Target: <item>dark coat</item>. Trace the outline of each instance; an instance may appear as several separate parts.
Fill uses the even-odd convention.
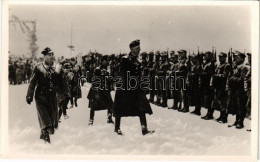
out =
[[[202,71],[200,79],[200,86],[202,95],[201,96],[201,100],[202,106],[206,108],[210,108],[211,107],[211,103],[214,97],[214,91],[215,90],[211,89],[210,84],[211,78],[215,72],[215,66],[214,62],[209,62],[202,65]]]
[[[230,94],[228,98],[227,108],[229,113],[232,114],[237,114],[241,116],[245,116],[246,114],[246,92],[244,88],[244,83],[246,79],[246,75],[247,75],[249,69],[244,65],[242,64],[238,65],[237,65],[236,69],[233,70],[233,74],[227,81],[227,88]]]
[[[72,67],[72,71],[74,75],[72,80],[71,83],[71,87],[70,91],[71,93],[71,97],[80,98],[82,98],[82,92],[80,87],[80,83],[79,80],[82,75],[81,67],[78,65],[76,65]]]
[[[64,91],[64,93],[68,93],[68,90],[65,85],[63,77],[63,72],[61,67],[58,63],[52,68],[54,69],[48,69],[48,67],[42,62],[36,65],[32,75],[27,94],[26,98],[28,99],[32,99],[34,95],[34,91],[35,93],[35,97],[37,112],[40,126],[41,130],[47,127],[51,127],[54,134],[54,128],[58,128],[58,118],[57,95],[58,91]],[[35,89],[36,86],[36,91]]]
[[[191,65],[191,69],[189,73],[188,72],[187,81],[187,86],[189,102],[189,106],[194,106],[199,107],[201,106],[200,97],[201,93],[200,95],[199,82],[199,78],[201,70],[200,66],[195,64],[196,65]]]
[[[101,84],[101,89],[96,89],[92,86],[95,86],[93,83],[87,97],[89,100],[89,108],[90,108],[96,111],[101,110],[111,109],[113,104],[113,101],[110,93],[112,88],[111,85],[111,81],[110,83],[108,79],[106,83],[107,86],[105,88],[105,84]],[[105,77],[110,75],[106,69],[102,68],[102,70],[100,66],[94,70],[94,76],[99,77],[100,79],[105,81]]]
[[[142,91],[140,87],[140,83],[137,83],[137,88],[135,89],[130,89],[128,90],[126,85],[127,83],[127,71],[129,71],[131,76],[137,77],[139,81],[142,72],[140,62],[131,56],[131,53],[126,56],[122,58],[122,60],[120,64],[120,73],[122,77],[123,81],[123,84],[122,89],[118,89],[116,90],[114,103],[111,111],[112,111],[114,116],[116,117],[131,116],[139,116],[142,114],[149,113],[147,114],[152,114],[152,110],[144,92]],[[134,87],[134,85],[133,81],[129,84]]]

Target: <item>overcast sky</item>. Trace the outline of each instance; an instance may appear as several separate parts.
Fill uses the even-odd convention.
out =
[[[70,57],[70,52],[68,47],[71,37],[71,25],[73,22],[73,37],[72,44],[76,47],[72,55],[74,56],[81,51],[84,55],[90,50],[94,51],[95,49],[99,52],[105,54],[124,52],[129,52],[129,43],[136,39],[140,39],[141,43],[141,51],[162,50],[175,50],[184,49],[197,52],[197,47],[204,51],[212,49],[212,46],[216,46],[218,52],[228,52],[230,47],[244,52],[244,49],[251,52],[251,10],[249,6],[62,6],[40,5],[36,6],[30,5],[10,5],[10,15],[15,15],[21,20],[37,20],[37,43],[39,46],[38,56],[41,56],[41,51],[48,46],[54,51],[56,56],[61,56]],[[18,24],[10,24],[9,28],[10,34],[9,40],[10,50],[11,54],[27,54],[29,45],[27,34],[22,32]]]

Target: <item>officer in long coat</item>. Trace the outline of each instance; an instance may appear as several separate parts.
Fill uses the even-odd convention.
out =
[[[101,65],[97,67],[96,68],[94,71],[94,75],[93,79],[96,78],[102,81],[101,84],[102,85],[95,85],[95,82],[93,82],[90,90],[87,97],[89,99],[90,117],[89,121],[89,125],[93,125],[95,111],[106,110],[107,110],[107,123],[114,123],[112,119],[112,114],[111,110],[113,103],[113,101],[110,93],[113,87],[112,88],[112,83],[109,79],[109,73],[107,68],[108,64],[107,56],[103,56],[101,59]]]
[[[211,107],[213,110],[211,111],[214,111],[215,106],[213,105],[215,104],[219,105],[220,109],[220,116],[216,120],[221,123],[227,123],[228,112],[226,110],[227,99],[226,84],[227,78],[230,74],[231,68],[231,66],[226,62],[227,54],[222,52],[219,54],[219,58],[220,64],[216,66],[215,74],[212,76],[211,81],[211,85],[210,85],[214,90],[214,100]]]
[[[58,122],[57,91],[60,90],[66,91],[63,93],[68,93],[68,90],[65,85],[63,78],[63,71],[61,65],[54,62],[55,58],[52,50],[47,47],[41,52],[44,56],[44,61],[37,64],[34,69],[28,89],[26,100],[29,105],[33,101],[34,91],[35,93],[35,99],[37,111],[41,132],[40,139],[42,139],[46,142],[50,142],[50,134],[54,134],[55,128],[58,128]],[[35,89],[36,86],[36,91]]]
[[[244,88],[244,83],[246,79],[246,76],[249,70],[247,66],[244,63],[246,55],[245,54],[238,51],[236,51],[237,55],[236,62],[236,67],[233,71],[233,75],[228,79],[227,86],[228,93],[230,94],[231,99],[227,106],[228,110],[228,112],[234,115],[235,114],[236,115],[236,119],[234,124],[233,125],[229,125],[229,127],[236,126],[237,129],[240,129],[244,127],[244,124],[243,124],[245,116],[246,116],[246,92]]]
[[[139,80],[142,72],[140,63],[138,60],[138,56],[140,52],[140,40],[135,40],[129,45],[131,52],[127,56],[123,57],[120,66],[120,72],[123,80],[123,84],[121,88],[117,87],[113,106],[112,111],[115,118],[115,131],[118,135],[122,135],[120,128],[120,123],[121,117],[134,116],[139,116],[142,129],[142,134],[145,135],[154,132],[152,131],[148,131],[147,125],[146,118],[145,114],[151,114],[153,113],[150,105],[143,90],[141,89]],[[126,77],[130,75],[129,74],[137,79],[131,81]]]

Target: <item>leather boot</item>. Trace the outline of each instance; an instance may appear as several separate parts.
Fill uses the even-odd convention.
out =
[[[154,131],[150,131],[146,128],[148,127],[142,126],[142,133],[143,135],[152,134],[156,131],[152,130]]]

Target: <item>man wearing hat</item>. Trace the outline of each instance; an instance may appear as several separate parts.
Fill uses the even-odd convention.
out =
[[[178,69],[176,73],[177,75],[178,84],[177,88],[181,91],[181,97],[183,104],[183,108],[179,109],[180,112],[185,112],[183,113],[189,112],[188,99],[187,91],[186,86],[186,81],[188,72],[187,61],[187,51],[185,50],[180,50],[178,51],[179,59]]]
[[[200,85],[202,94],[202,105],[208,110],[206,115],[200,118],[207,120],[211,120],[214,118],[213,115],[213,109],[211,108],[213,99],[214,93],[213,89],[210,87],[210,83],[211,77],[215,72],[215,65],[213,59],[213,55],[210,51],[206,51],[203,58],[204,60],[204,62],[202,66],[201,81]]]
[[[161,61],[160,66],[157,71],[156,74],[157,78],[158,77],[157,81],[159,84],[157,96],[158,96],[157,103],[157,105],[162,107],[165,108],[167,107],[167,100],[166,83],[166,75],[169,68],[169,63],[167,61],[167,55],[166,51],[163,51],[161,54]],[[162,99],[162,103],[161,101]]]
[[[142,129],[142,134],[144,135],[149,134],[154,132],[152,131],[148,131],[147,125],[146,118],[145,114],[149,114],[151,115],[153,113],[149,103],[144,92],[143,91],[140,87],[140,83],[138,79],[141,75],[142,69],[140,68],[141,66],[140,62],[138,60],[138,56],[140,52],[140,40],[136,40],[129,44],[129,46],[131,51],[128,55],[123,57],[121,62],[120,65],[120,72],[123,79],[123,87],[121,88],[117,88],[116,90],[114,102],[112,110],[113,114],[115,117],[115,131],[118,135],[122,135],[122,133],[120,129],[120,123],[121,117],[136,116],[140,117],[140,121]],[[130,73],[130,76],[137,78],[133,82],[127,79]],[[129,88],[129,87],[133,87],[134,88]]]
[[[212,76],[210,85],[214,90],[214,100],[211,107],[213,110],[210,111],[214,112],[214,104],[215,104],[219,105],[220,111],[220,116],[216,120],[221,123],[227,123],[227,121],[228,113],[226,108],[227,100],[227,93],[225,89],[226,87],[226,83],[227,79],[230,74],[231,70],[231,66],[226,62],[227,54],[222,52],[219,54],[219,58],[220,64],[216,66],[215,74]]]
[[[229,125],[229,127],[236,126],[237,129],[240,129],[244,127],[243,122],[246,115],[246,92],[244,88],[244,83],[246,79],[246,76],[249,70],[248,68],[244,63],[246,55],[245,54],[238,51],[236,51],[237,56],[236,61],[236,69],[233,70],[233,75],[228,79],[227,86],[227,90],[230,95],[230,99],[227,106],[229,113],[234,114],[236,114],[236,120],[234,124],[233,125]]]
[[[50,136],[48,135],[54,134],[54,129],[58,127],[58,114],[57,99],[56,94],[57,96],[57,91],[62,91],[68,95],[68,90],[64,78],[64,74],[61,65],[54,62],[55,59],[53,51],[47,47],[41,52],[44,56],[44,61],[37,64],[34,69],[28,89],[26,100],[29,105],[33,101],[34,91],[35,93],[35,98],[37,111],[41,132],[40,139],[42,139],[46,142],[50,143]],[[36,86],[36,91],[35,89]]]
[[[188,73],[187,80],[187,86],[188,100],[189,106],[195,106],[195,110],[191,112],[192,114],[200,116],[201,114],[200,109],[201,111],[201,100],[200,102],[201,97],[200,96],[199,81],[201,69],[201,67],[199,64],[199,56],[194,54],[190,56],[189,55],[191,64],[190,67],[190,72]]]
[[[90,117],[88,126],[89,125],[93,125],[95,111],[106,110],[107,110],[107,123],[114,123],[112,119],[112,114],[111,110],[113,103],[113,101],[110,93],[112,89],[112,85],[111,87],[112,82],[106,79],[105,78],[109,76],[108,67],[108,56],[102,56],[101,61],[101,65],[95,68],[94,73],[94,78],[100,78],[102,82],[101,81],[101,86],[97,88],[94,81],[93,83],[87,97],[89,99]]]

